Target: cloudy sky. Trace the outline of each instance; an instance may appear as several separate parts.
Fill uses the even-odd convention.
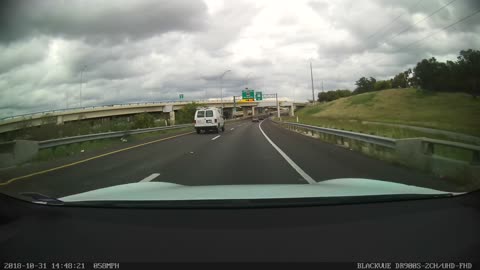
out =
[[[227,70],[223,80],[224,96],[240,95],[245,86],[296,100],[306,100],[312,97],[309,66],[312,61],[315,90],[320,92],[322,81],[325,90],[341,88],[353,89],[355,80],[362,76],[372,76],[378,79],[388,78],[416,64],[420,59],[433,56],[440,60],[455,59],[461,49],[480,49],[480,13],[446,29],[442,29],[480,10],[480,0],[375,0],[371,1],[279,0],[169,0],[135,1],[63,0],[21,1],[2,1],[0,9],[0,117],[46,110],[80,106],[80,89],[82,88],[82,106],[147,101],[176,100],[181,92],[189,100],[220,97],[220,75]],[[423,42],[413,43],[427,37]]]

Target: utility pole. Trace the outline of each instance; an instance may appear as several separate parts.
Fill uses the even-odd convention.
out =
[[[322,82],[322,92],[324,92],[323,83],[323,79]]]
[[[312,95],[312,101],[313,105],[315,103],[314,90],[313,75],[312,62],[310,62],[311,75],[311,79]]]

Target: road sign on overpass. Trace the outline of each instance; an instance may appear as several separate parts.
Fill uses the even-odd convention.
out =
[[[255,95],[254,90],[244,89],[246,90],[242,90],[242,100],[245,101],[255,101]]]
[[[255,95],[255,100],[258,101],[262,101],[263,99],[263,97],[262,92],[256,92]]]

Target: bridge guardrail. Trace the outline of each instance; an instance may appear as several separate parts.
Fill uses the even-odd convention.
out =
[[[68,112],[70,111],[75,112],[79,110],[94,109],[98,109],[112,107],[123,107],[145,105],[167,104],[172,103],[188,103],[192,102],[201,103],[214,103],[231,102],[234,100],[225,98],[223,101],[220,99],[198,100],[183,101],[173,100],[162,101],[154,102],[135,102],[123,104],[108,104],[104,105],[92,106],[74,107],[65,109],[56,109],[30,113],[11,116],[3,117],[0,118],[0,122],[8,120],[21,118],[25,119],[30,117],[41,116],[45,116],[49,114],[57,113],[62,112]],[[278,100],[281,102],[287,102],[284,100]]]
[[[81,142],[93,140],[121,137],[129,135],[138,134],[157,131],[183,128],[193,126],[193,124],[184,124],[182,125],[178,125],[158,127],[141,129],[123,131],[100,133],[83,135],[70,137],[47,140],[38,142],[39,149],[41,149]]]
[[[472,158],[470,163],[473,165],[480,165],[480,146],[454,142],[440,140],[427,138],[421,138],[422,140],[422,148],[425,155],[431,155],[435,154],[434,146],[436,145],[440,145],[449,147],[459,149],[470,151],[472,152]]]
[[[324,133],[352,139],[356,140],[370,143],[390,148],[395,148],[396,144],[396,140],[395,139],[378,136],[341,130],[321,127],[303,124],[290,122],[277,122],[285,125],[289,125],[299,127],[310,130],[319,131]]]
[[[309,125],[297,123],[274,121],[279,124],[302,130],[308,130],[314,132],[327,134],[342,138],[339,142],[338,139],[335,143],[347,146],[363,153],[374,157],[399,163],[409,167],[433,173],[438,176],[443,177],[451,177],[457,181],[462,185],[471,185],[476,187],[480,187],[480,146],[448,141],[426,138],[416,138],[396,139],[377,136],[366,134]],[[446,146],[453,149],[459,149],[471,152],[471,156],[470,160],[462,160],[444,156],[444,154],[438,153],[435,146]],[[356,145],[355,141],[365,142],[374,145],[383,147],[365,147],[361,145]],[[344,142],[343,137],[354,141]]]
[[[285,122],[273,121],[285,125],[289,125],[299,127],[310,130],[317,131],[346,138],[348,138],[373,144],[383,146],[388,148],[395,149],[399,141],[412,140],[417,140],[421,141],[422,147],[422,152],[426,155],[434,155],[434,145],[440,145],[458,149],[466,150],[472,152],[472,157],[471,164],[480,164],[480,146],[456,142],[434,139],[421,137],[421,138],[400,139],[396,139],[360,133],[329,128],[325,128],[311,125],[289,122]]]

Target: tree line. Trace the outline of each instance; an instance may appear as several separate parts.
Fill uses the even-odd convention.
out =
[[[318,101],[321,102],[327,102],[335,100],[343,97],[347,97],[351,95],[353,93],[349,90],[347,89],[341,90],[343,89],[338,89],[340,90],[335,90],[331,91],[323,92],[318,93]]]
[[[480,50],[461,50],[456,61],[439,62],[435,57],[424,59],[417,63],[415,67],[399,73],[392,78],[387,80],[377,80],[372,77],[362,77],[355,82],[356,87],[352,93],[350,90],[336,90],[318,93],[318,101],[330,101],[347,96],[393,88],[407,88],[411,87],[438,92],[463,92],[468,93],[475,97],[480,96]]]

